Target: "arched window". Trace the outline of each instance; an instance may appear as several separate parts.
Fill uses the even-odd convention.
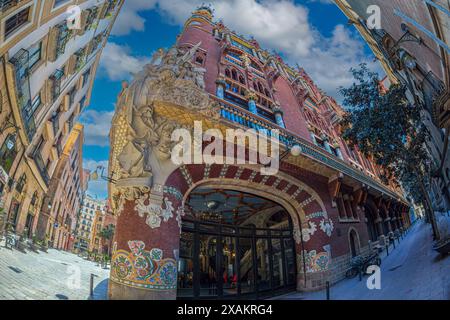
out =
[[[359,255],[359,241],[358,236],[355,230],[352,229],[349,234],[350,249],[352,257]]]
[[[36,190],[33,194],[30,204],[33,206],[36,205],[38,199],[38,195]]]
[[[232,79],[236,81],[237,81],[237,74],[236,70],[233,69],[232,72]]]
[[[239,77],[239,81],[240,83],[245,85],[246,84],[245,81],[244,77],[241,75]]]
[[[254,90],[257,91],[258,91],[258,88],[256,83],[253,83]]]
[[[262,84],[260,83],[258,83],[259,92],[263,94],[264,94],[264,90]]]
[[[228,68],[227,70],[226,68],[225,72],[225,76],[229,78],[231,78],[231,74]]]
[[[265,91],[265,95],[270,98],[271,98],[271,96],[268,90],[266,88]]]
[[[201,65],[203,65],[203,63],[204,61],[202,56],[197,56],[195,60],[196,62],[197,63]]]
[[[16,140],[16,135],[14,134],[9,134],[3,143],[0,149],[0,164],[6,172],[9,172],[15,159],[17,155]]]

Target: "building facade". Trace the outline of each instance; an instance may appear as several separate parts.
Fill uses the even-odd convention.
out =
[[[51,180],[58,166],[61,155],[79,115],[89,103],[93,82],[102,50],[121,6],[123,1],[68,1],[52,0],[30,1],[0,1],[0,170],[1,174],[0,191],[0,202],[7,213],[7,221],[17,234],[31,236],[35,233],[44,197],[48,192]]]
[[[448,212],[450,208],[450,152],[448,147],[450,111],[450,35],[450,5],[448,1],[438,0],[387,1],[351,0],[336,0],[335,2],[361,34],[371,48],[390,78],[391,83],[402,83],[408,90],[408,99],[412,105],[422,109],[423,121],[430,133],[429,139],[427,144],[432,160],[431,166],[433,174],[430,182],[430,199],[432,203],[433,210],[439,212]],[[370,28],[367,22],[374,13],[369,7],[375,5],[379,7],[380,28]]]
[[[105,238],[103,234],[106,228],[111,228],[114,230],[116,223],[116,219],[112,213],[108,210],[108,206],[105,205],[104,209],[100,211],[98,210],[96,211],[93,225],[91,234],[90,245],[90,251],[97,254],[111,254],[111,249],[112,238],[110,239]]]
[[[129,85],[125,83],[119,96],[110,134],[109,193],[112,210],[118,218],[114,240],[109,292],[110,299],[154,299],[240,297],[264,297],[288,290],[316,290],[343,278],[352,257],[364,253],[391,234],[409,226],[409,205],[393,180],[389,185],[382,184],[379,175],[381,169],[346,144],[340,136],[339,120],[344,112],[333,98],[324,94],[303,69],[290,67],[279,57],[261,48],[256,40],[246,40],[219,22],[214,22],[210,7],[202,6],[188,19],[174,46],[166,51],[160,49]],[[281,149],[279,155],[272,149],[270,158],[267,150],[278,144]],[[172,150],[179,155],[183,154],[183,161],[174,160]],[[275,161],[280,170],[270,171]]]
[[[94,247],[92,244],[93,242],[92,238],[95,238],[96,226],[98,219],[97,217],[103,215],[105,211],[105,201],[97,200],[87,195],[84,197],[78,220],[76,230],[75,243],[74,248],[77,253],[81,252],[85,252],[92,251]]]
[[[76,225],[78,213],[80,209],[82,200],[84,180],[82,162],[82,150],[84,139],[82,124],[75,124],[73,129],[70,134],[59,159],[58,164],[50,181],[48,191],[43,201],[43,205],[38,220],[36,235],[38,239],[47,239],[52,247],[65,250],[72,250],[74,242],[74,233]]]

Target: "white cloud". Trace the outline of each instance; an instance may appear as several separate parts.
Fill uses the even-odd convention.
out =
[[[99,177],[99,179],[94,181],[94,180],[89,181],[87,193],[92,196],[97,196],[98,199],[107,199],[107,182]],[[92,172],[96,170],[98,166],[103,166],[105,169],[104,174],[107,175],[108,162],[107,160],[97,161],[90,159],[85,159],[83,162],[83,168],[88,169]],[[100,175],[101,171],[99,169],[98,174]]]
[[[129,47],[120,45],[110,42],[105,46],[100,64],[100,75],[106,76],[113,81],[128,80],[135,73],[139,72],[144,65],[149,61],[150,57],[145,57],[133,56]]]
[[[111,34],[121,36],[129,34],[132,31],[144,31],[145,25],[145,19],[139,15],[139,12],[147,10],[153,9],[156,3],[156,0],[126,0],[116,21]]]
[[[321,89],[340,100],[336,89],[341,86],[349,86],[352,82],[352,77],[348,70],[352,67],[356,67],[360,62],[365,62],[378,71],[382,71],[378,63],[373,63],[364,52],[364,43],[356,32],[352,32],[342,25],[336,25],[331,37],[325,37],[310,24],[308,17],[308,8],[288,0],[212,0],[216,18],[222,19],[227,26],[247,36],[254,36],[260,43],[263,48],[276,50],[282,52],[287,62],[293,65],[297,63],[306,70]],[[143,1],[135,0],[129,0],[129,5],[125,9],[125,16],[134,15],[139,16],[139,10],[156,9],[170,22],[181,26],[193,11],[203,1],[193,0],[158,0],[148,1],[144,7]],[[332,0],[309,0],[315,2],[332,3]],[[140,31],[144,31],[144,24],[140,28],[131,28]]]
[[[85,145],[96,146],[104,147],[109,146],[109,134],[112,118],[115,111],[105,111],[87,110],[80,116],[80,121],[84,126]]]

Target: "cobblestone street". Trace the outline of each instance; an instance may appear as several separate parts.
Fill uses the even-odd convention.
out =
[[[109,273],[109,269],[103,269],[93,262],[85,260],[71,253],[51,249],[46,253],[42,252],[36,253],[28,251],[25,253],[15,250],[5,249],[2,242],[0,249],[0,299],[41,300],[85,300],[90,299],[90,274],[92,273],[98,277],[94,277],[94,295],[92,299],[97,300],[106,299],[107,288],[107,284]]]
[[[383,252],[381,270],[381,290],[369,290],[366,285],[367,276],[360,282],[357,277],[353,279],[344,280],[331,287],[330,296],[331,300],[416,300],[450,300],[450,256],[442,257],[432,249],[431,226],[422,221],[418,221],[395,249],[390,245],[390,256]],[[309,293],[293,293],[277,297],[277,299],[298,300],[321,300],[326,299],[326,291]]]

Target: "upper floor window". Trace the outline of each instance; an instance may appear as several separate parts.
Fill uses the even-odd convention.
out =
[[[30,7],[27,7],[14,15],[7,19],[5,23],[5,38],[7,38],[12,34],[19,29],[24,25],[29,22],[30,14]]]
[[[82,80],[82,87],[85,87],[88,82],[91,70],[92,69],[88,69],[87,71],[83,73]]]
[[[0,149],[0,164],[6,172],[9,172],[15,159],[17,154],[16,141],[16,135],[14,134],[9,134],[3,143]]]
[[[59,25],[57,26],[58,30],[58,33],[56,43],[56,58],[57,58],[65,52],[66,45],[70,38],[72,34],[72,32],[68,27],[66,20]]]
[[[38,201],[37,202],[38,198],[38,195],[36,190],[33,194],[30,204],[34,206]]]
[[[20,193],[22,192],[26,184],[27,180],[26,174],[24,174],[19,178],[19,182],[18,180],[16,187],[16,190]]]
[[[41,60],[42,50],[42,42],[39,42],[29,48],[28,50],[29,58],[29,69],[31,69]]]
[[[52,100],[55,101],[58,97],[60,95],[61,87],[61,82],[64,75],[64,69],[58,69],[51,75],[50,79],[53,81],[52,90]]]
[[[69,0],[55,0],[54,3],[53,8],[55,8],[67,3],[71,1]]]
[[[94,7],[94,8],[87,9],[88,14],[87,15],[85,28],[84,30],[86,31],[93,27],[95,21],[98,15],[98,11],[99,9],[98,7]]]

